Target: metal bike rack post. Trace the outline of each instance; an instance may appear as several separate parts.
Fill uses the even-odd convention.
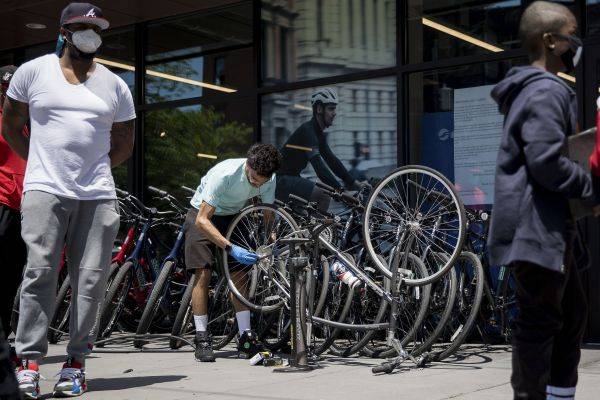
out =
[[[296,250],[296,246],[302,243],[307,243],[311,239],[301,238],[291,238],[280,241],[290,245],[290,250],[288,262],[288,266],[290,274],[290,283],[291,295],[290,299],[291,345],[291,352],[288,367],[277,368],[272,371],[280,373],[287,372],[307,372],[314,369],[308,363],[306,338],[305,335],[305,328],[302,321],[302,313],[306,311],[306,306],[302,300],[306,296],[303,296],[304,285],[306,277],[304,273],[305,269],[308,264],[308,258],[297,255]]]

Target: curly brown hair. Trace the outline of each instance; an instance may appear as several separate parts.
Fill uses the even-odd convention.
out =
[[[282,155],[273,145],[260,143],[256,143],[250,147],[247,153],[247,165],[254,170],[260,175],[264,177],[270,177],[273,173],[279,169],[282,159]]]

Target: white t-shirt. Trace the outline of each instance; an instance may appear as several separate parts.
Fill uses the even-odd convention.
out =
[[[134,119],[136,115],[130,90],[124,81],[98,62],[91,76],[82,84],[74,85],[67,81],[60,67],[58,57],[54,54],[48,54],[23,64],[14,74],[6,95],[15,100],[28,104],[31,123],[29,155],[24,181],[24,192],[38,190],[65,197],[83,200],[116,199],[116,195],[109,157],[111,128],[114,122],[122,122]]]

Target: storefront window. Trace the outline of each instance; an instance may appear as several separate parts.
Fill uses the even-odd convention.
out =
[[[109,68],[113,72],[121,77],[127,83],[133,95],[135,90],[135,41],[133,28],[128,28],[124,30],[110,31],[102,34],[103,44],[96,60]]]
[[[586,13],[588,32],[588,36],[600,35],[600,0],[587,0],[587,13]]]
[[[493,52],[499,52],[520,47],[520,41],[518,35],[518,30],[521,14],[531,2],[518,0],[492,1],[474,1],[468,2],[452,0],[408,0],[407,42],[409,46],[408,51],[408,60],[412,63],[434,61],[462,56]],[[575,12],[574,1],[559,1]]]
[[[205,13],[158,24],[153,24],[148,27],[148,52],[146,58],[147,67],[146,74],[146,98],[148,103],[152,103],[218,94],[234,93],[240,89],[253,88],[252,12],[251,3],[246,4],[211,13]]]
[[[511,61],[486,63],[422,73],[411,74],[408,79],[409,107],[410,163],[428,165],[441,172],[455,183],[465,205],[470,206],[492,205],[493,200],[493,188],[495,164],[502,132],[503,116],[499,113],[497,105],[491,97],[491,90],[495,84],[502,80],[512,66],[526,64],[526,59]]]
[[[396,0],[343,0],[311,1],[289,1],[267,0],[262,2],[262,78],[264,86],[312,79],[327,76],[340,75],[356,71],[382,68],[396,65]]]
[[[204,174],[217,163],[229,158],[243,157],[253,140],[253,100],[247,99],[220,105],[204,106],[198,105],[171,109],[151,111],[146,114],[145,125],[145,141],[146,183],[162,189],[183,199],[189,195],[181,189],[181,184],[195,189]],[[147,194],[147,198],[151,198],[152,194]]]
[[[343,163],[355,179],[362,180],[373,178],[380,178],[397,166],[397,118],[396,95],[396,77],[391,77],[338,84],[331,86],[337,93],[339,101],[333,125],[327,129],[328,141],[332,151]],[[311,88],[274,94],[262,98],[262,142],[273,144],[280,148],[284,147],[289,136],[304,123],[312,119],[312,110],[309,97],[318,88]],[[316,179],[315,173],[310,164],[302,175],[307,178]]]
[[[132,96],[135,100],[135,40],[133,27],[111,31],[102,34],[103,43],[96,59],[96,61],[102,64],[124,80],[132,93]],[[112,170],[116,186],[127,190],[128,163],[126,162]]]

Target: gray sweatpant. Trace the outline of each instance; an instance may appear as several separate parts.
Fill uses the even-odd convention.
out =
[[[119,216],[117,200],[75,200],[39,191],[29,191],[24,194],[22,205],[22,236],[26,244],[28,254],[20,298],[20,312],[15,344],[18,356],[27,359],[37,359],[46,355],[48,349],[47,332],[54,310],[61,253],[66,243],[68,272],[72,289],[72,299],[69,330],[70,340],[67,349],[67,354],[83,362],[84,355],[90,353],[97,332],[91,332],[98,319],[106,287],[113,244],[119,228]]]

